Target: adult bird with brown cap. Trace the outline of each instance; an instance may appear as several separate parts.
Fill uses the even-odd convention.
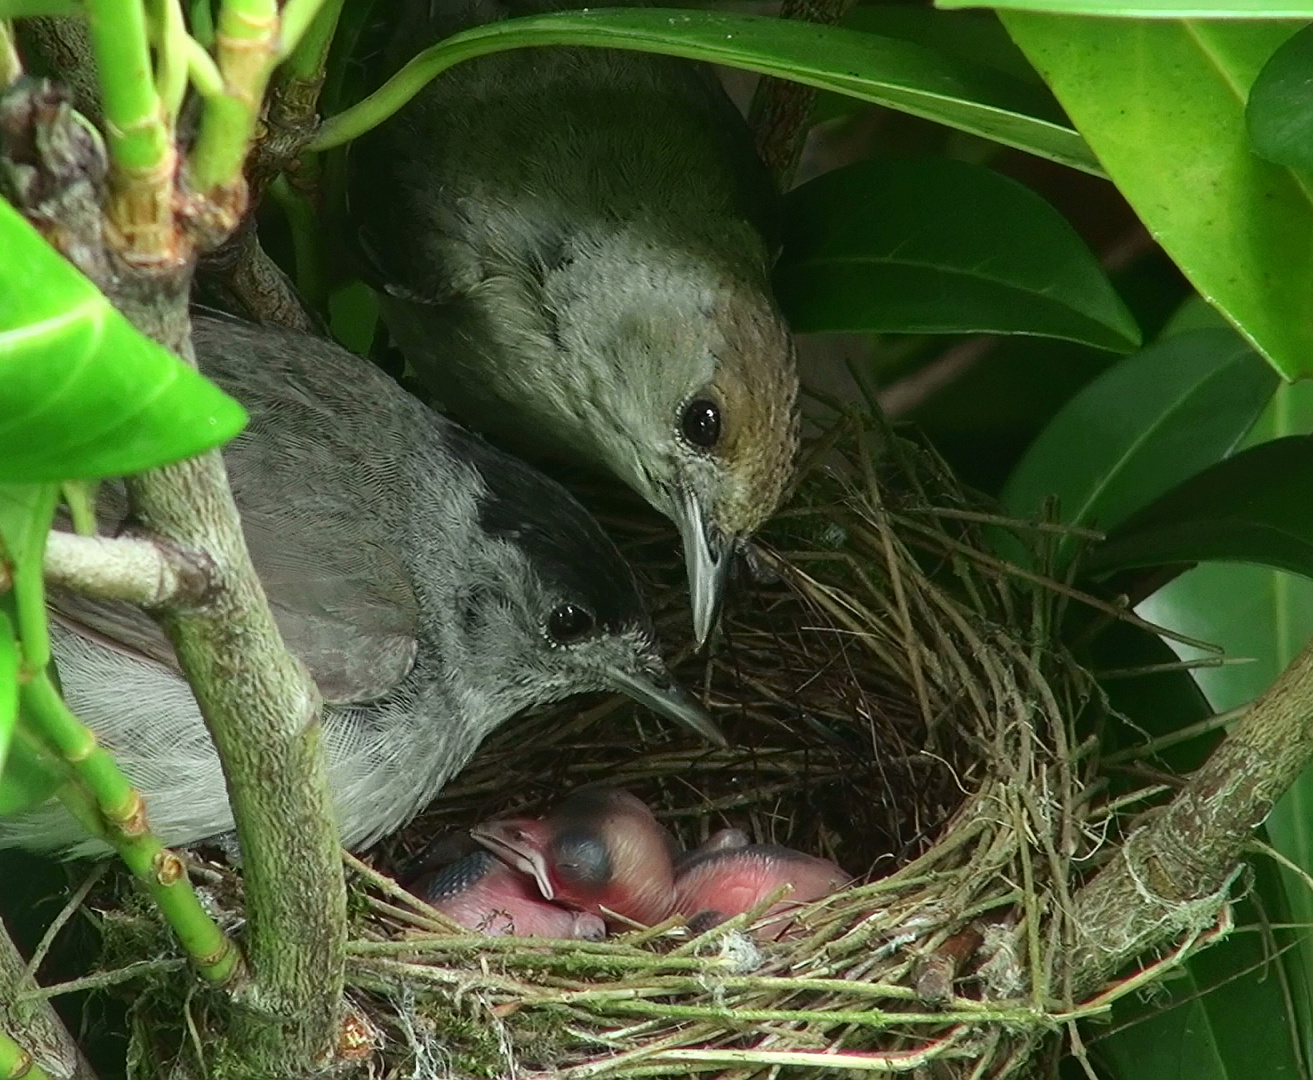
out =
[[[391,333],[413,367],[455,415],[520,448],[608,468],[679,526],[690,584],[695,635],[704,642],[715,619],[734,553],[776,508],[790,478],[797,441],[797,377],[792,340],[769,292],[776,196],[744,122],[709,69],[680,60],[606,48],[527,48],[466,61],[437,77],[398,113],[352,147],[349,203],[356,241]],[[393,52],[398,63],[425,45],[471,26],[570,6],[553,0],[412,0],[400,15]]]

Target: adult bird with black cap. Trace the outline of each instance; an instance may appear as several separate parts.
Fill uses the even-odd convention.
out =
[[[528,48],[469,60],[444,73],[351,150],[350,211],[367,278],[378,291],[385,322],[412,366],[456,415],[520,448],[606,467],[677,524],[684,546],[696,638],[703,643],[714,624],[734,553],[777,507],[790,479],[797,442],[797,374],[792,340],[770,293],[776,195],[744,122],[708,67],[650,54],[594,48]],[[399,12],[394,49],[397,64],[424,46],[474,25],[570,7],[555,0],[412,0]]]
[[[323,739],[342,842],[359,848],[406,823],[463,766],[490,731],[522,710],[588,691],[622,691],[717,742],[721,737],[703,711],[675,685],[663,663],[631,571],[594,519],[559,485],[432,411],[371,365],[322,339],[227,319],[197,318],[193,337],[201,370],[247,406],[251,424],[223,451],[248,546],[287,647],[308,667],[323,697]],[[151,826],[170,846],[202,841],[234,828],[222,771],[201,716],[165,636],[144,613],[125,604],[54,595],[53,647],[66,699],[145,795]],[[0,845],[91,854],[106,850],[53,802],[0,822]],[[131,524],[120,485],[107,485],[99,509],[112,530]]]

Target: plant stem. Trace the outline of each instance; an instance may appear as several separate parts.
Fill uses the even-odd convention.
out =
[[[60,794],[70,810],[113,846],[156,903],[201,976],[215,985],[227,984],[237,972],[241,954],[205,912],[193,890],[181,860],[148,831],[144,802],[107,751],[98,745],[94,734],[76,719],[44,671],[22,687],[22,701],[31,723],[69,766],[85,794],[67,784]]]
[[[189,8],[191,17],[190,24],[191,35],[203,49],[208,49],[214,44],[215,32],[211,0],[192,0]]]
[[[220,454],[213,452],[127,480],[132,504],[144,527],[186,549],[206,551],[214,560],[214,584],[205,604],[167,612],[160,617],[192,686],[224,769],[242,853],[249,925],[247,955],[252,975],[249,994],[233,1015],[232,1051],[261,1066],[264,1077],[303,1076],[311,1066],[332,1060],[340,1016],[346,933],[346,894],[336,826],[322,750],[317,694],[303,667],[285,649],[250,561]],[[167,342],[186,359],[192,359],[189,337],[183,332]]]
[[[300,79],[321,78],[343,5],[344,0],[288,0],[282,10],[282,24],[279,57],[285,60],[285,69],[289,77]]]
[[[1313,644],[1309,644],[1235,726],[1172,801],[1146,825],[1129,836],[1115,858],[1077,892],[1071,919],[1079,933],[1070,959],[1077,993],[1085,994],[1134,959],[1182,934],[1197,932],[1215,921],[1218,909],[1225,904],[1230,882],[1254,829],[1313,758]]]
[[[208,564],[203,556],[171,549],[150,539],[127,537],[80,536],[54,530],[47,541],[43,569],[46,582],[97,598],[122,600],[142,606],[155,607],[171,602],[193,602],[202,598],[209,583]]]
[[[120,235],[125,255],[132,261],[151,263],[177,258],[172,206],[175,153],[164,105],[158,93],[152,72],[147,23],[143,0],[86,0],[85,9],[93,55],[98,68],[111,168],[108,219]]]
[[[156,8],[157,87],[171,130],[175,123],[184,99],[188,83],[189,52],[187,28],[179,0],[154,0]]]
[[[11,23],[6,20],[0,20],[0,88],[6,87],[18,79],[23,73],[23,67],[16,48]]]
[[[206,99],[191,163],[191,180],[200,193],[228,206],[236,221],[244,208],[242,168],[251,145],[263,102],[265,89],[276,58],[279,27],[277,0],[225,0],[218,16],[215,55],[227,92]]]
[[[50,1075],[24,1050],[4,1032],[0,1030],[0,1080],[51,1080]]]
[[[29,973],[25,962],[0,922],[0,1038],[17,1039],[23,1048],[39,1062],[42,1071],[25,1073],[25,1080],[35,1076],[48,1076],[64,1080],[73,1076],[82,1080],[92,1077],[72,1038],[48,1000],[24,1000],[24,994],[37,988]],[[0,1048],[0,1080],[11,1076],[13,1057],[6,1058],[6,1051]]]

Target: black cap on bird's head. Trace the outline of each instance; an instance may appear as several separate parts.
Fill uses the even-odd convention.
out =
[[[479,630],[478,659],[489,664],[506,663],[498,678],[523,687],[527,699],[539,705],[587,690],[618,690],[666,717],[686,725],[722,746],[726,740],[700,706],[675,683],[658,652],[654,629],[629,565],[592,516],[564,488],[474,436],[463,433],[459,454],[478,471],[484,489],[479,497],[478,522],[484,536],[495,542],[489,557],[496,565],[473,570],[467,605],[467,631]]]

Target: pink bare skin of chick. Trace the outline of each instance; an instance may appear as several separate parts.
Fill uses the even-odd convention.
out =
[[[471,835],[503,860],[535,880],[543,898],[605,918],[619,929],[637,923],[648,927],[668,917],[674,908],[673,840],[642,801],[624,790],[600,787],[581,790],[570,796],[545,819],[517,818],[484,823],[471,830]]]
[[[787,884],[793,889],[779,902],[769,908],[763,916],[778,915],[796,910],[799,906],[829,896],[853,879],[834,863],[781,846],[724,844],[699,848],[680,861],[676,885],[676,910],[687,918],[694,929],[700,932],[743,912],[749,911]],[[793,924],[792,918],[778,918],[762,924],[756,932],[765,939],[781,940]]]
[[[603,920],[590,913],[568,909],[544,900],[532,879],[509,866],[488,852],[480,850],[423,877],[410,886],[410,891],[464,927],[492,936],[538,937],[600,941],[606,936]]]

